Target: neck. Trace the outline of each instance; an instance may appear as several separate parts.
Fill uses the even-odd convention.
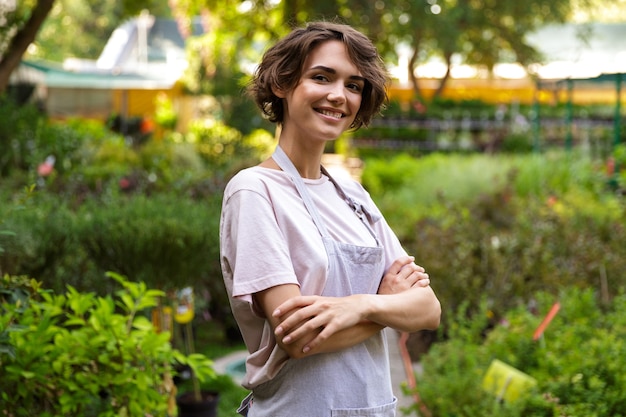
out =
[[[309,146],[305,147],[291,141],[281,140],[279,140],[279,145],[292,162],[302,178],[313,179],[319,179],[321,176],[321,160],[324,149],[323,143],[321,146]]]

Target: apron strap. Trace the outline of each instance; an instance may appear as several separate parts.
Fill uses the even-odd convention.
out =
[[[324,237],[329,237],[327,230],[300,175],[292,162],[278,144],[272,157],[282,170],[290,175],[305,205],[320,233]],[[365,226],[376,242],[377,246],[381,246],[378,237],[371,225],[376,219],[359,203],[347,195],[342,188],[328,172],[325,167],[321,166],[321,172],[328,177],[335,187],[341,197],[349,205]]]
[[[339,194],[344,200],[352,209],[366,227],[375,240],[378,246],[381,246],[377,235],[371,226],[376,220],[369,211],[358,202],[351,197],[346,194],[343,189],[336,181],[328,172],[325,167],[321,166],[322,173],[324,173],[330,180],[333,183]]]
[[[289,174],[301,197],[314,223],[317,227],[321,235],[325,238],[329,238],[329,235],[316,207],[299,173],[292,162],[279,145],[278,144],[272,157],[282,170]]]

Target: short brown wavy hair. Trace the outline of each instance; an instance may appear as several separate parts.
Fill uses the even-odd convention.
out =
[[[284,105],[282,99],[274,95],[273,88],[288,92],[296,87],[300,79],[306,57],[318,45],[327,41],[338,40],[344,43],[350,58],[365,79],[361,105],[353,123],[350,127],[354,129],[369,125],[371,119],[381,111],[388,101],[386,89],[389,78],[387,70],[376,48],[368,37],[346,24],[326,22],[311,22],[304,27],[295,29],[266,51],[248,87],[248,92],[263,113],[271,122],[282,124],[284,120]]]

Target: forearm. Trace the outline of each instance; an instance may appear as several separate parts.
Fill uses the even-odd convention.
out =
[[[427,329],[432,330],[436,329],[439,325],[441,313],[441,307],[439,302],[432,289],[429,287],[414,287],[401,293],[385,295],[378,294],[374,295],[363,295],[363,305],[366,310],[365,315],[367,319],[386,327],[390,327],[400,331],[412,332]]]
[[[306,345],[304,341],[293,344],[296,345],[287,347],[294,352],[297,357],[299,352],[301,352],[305,353],[306,357],[312,354],[334,352],[354,346],[364,341],[383,330],[386,327],[370,321],[364,321],[354,326],[347,328],[335,333],[313,349],[309,351],[303,352]],[[309,340],[306,336],[303,340]],[[315,336],[320,332],[318,331]]]
[[[295,297],[300,294],[299,289],[291,284],[272,288],[255,295],[255,299],[263,308],[272,327],[279,332],[276,337],[277,344],[291,357],[296,358],[322,352],[333,352],[350,347],[362,342],[383,329],[385,327],[367,320],[359,320],[335,332],[311,348],[307,345],[321,333],[322,327],[308,324],[309,319],[305,317],[296,321],[298,324],[294,327],[300,329],[300,334],[294,338],[288,334],[283,334],[281,328],[283,320],[295,313],[299,310],[294,309],[280,318],[274,316],[272,312],[283,300]],[[337,301],[337,298],[330,298]]]

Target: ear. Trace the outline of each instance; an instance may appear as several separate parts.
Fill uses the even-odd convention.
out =
[[[279,98],[284,99],[286,95],[285,91],[277,86],[272,86],[272,92]]]

